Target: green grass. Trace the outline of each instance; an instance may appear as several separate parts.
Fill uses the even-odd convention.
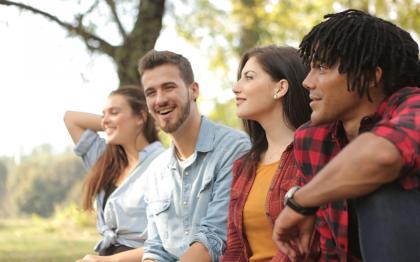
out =
[[[64,223],[58,223],[52,219],[35,218],[30,219],[4,220],[0,220],[0,261],[5,262],[29,261],[40,262],[46,262],[51,261],[58,262],[62,261],[69,262],[81,258],[86,254],[94,254],[93,247],[100,238],[94,226],[82,227]]]

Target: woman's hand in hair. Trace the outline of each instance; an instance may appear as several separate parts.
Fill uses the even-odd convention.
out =
[[[103,131],[101,124],[102,117],[99,115],[84,112],[70,111],[66,111],[64,115],[64,121],[67,129],[74,143],[77,144],[79,141],[82,134],[86,129],[90,129],[94,131]]]

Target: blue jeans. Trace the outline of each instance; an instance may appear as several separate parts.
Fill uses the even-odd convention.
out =
[[[358,220],[359,238],[363,261],[370,262],[375,261],[388,262],[416,262],[420,261],[420,190],[418,189],[407,191],[403,189],[396,183],[392,183],[383,186],[376,191],[368,195],[358,199],[354,202]]]

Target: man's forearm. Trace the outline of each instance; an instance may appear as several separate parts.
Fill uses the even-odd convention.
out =
[[[315,206],[319,206],[330,202],[357,197],[370,193],[382,185],[394,181],[398,176],[402,166],[402,158],[397,148],[390,142],[384,138],[366,132],[358,137],[350,143],[331,161],[306,185],[296,192],[294,196],[295,200],[301,205],[306,207]]]
[[[211,262],[212,260],[207,249],[203,244],[199,242],[194,242],[196,243],[192,244],[179,260],[181,262],[192,262],[196,261],[205,262]]]
[[[143,254],[143,247],[119,253],[111,256],[114,259],[111,261],[120,262],[136,262],[141,261]]]

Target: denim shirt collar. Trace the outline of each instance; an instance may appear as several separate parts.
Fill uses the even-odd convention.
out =
[[[198,152],[209,152],[213,150],[214,146],[214,140],[216,128],[216,125],[210,121],[204,116],[201,116],[201,119],[200,128],[195,150]],[[177,167],[177,161],[175,155],[175,147],[174,143],[171,143],[169,149],[169,154],[171,155],[171,159],[168,164],[168,168],[171,169],[176,169]]]
[[[196,146],[196,151],[199,152],[207,152],[212,151],[214,147],[214,143],[215,131],[216,127],[214,123],[210,122],[206,117],[202,116],[201,117],[201,124],[198,138]]]

